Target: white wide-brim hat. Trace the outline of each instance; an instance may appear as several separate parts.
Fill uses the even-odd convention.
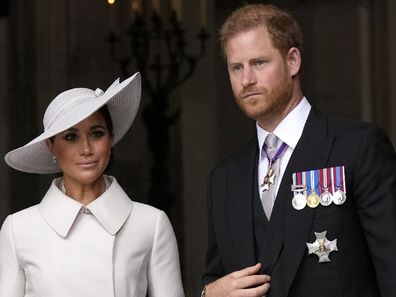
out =
[[[113,146],[124,136],[132,124],[137,113],[141,96],[141,83],[140,74],[137,73],[120,83],[118,78],[105,92],[99,89],[93,90],[86,88],[76,88],[68,90],[60,94],[51,102],[47,108],[43,118],[44,132],[24,146],[8,152],[5,156],[6,163],[13,168],[24,172],[45,174],[61,172],[61,170],[56,162],[55,164],[46,143],[46,140],[60,133],[77,124],[97,111],[106,104],[110,114],[113,126]]]

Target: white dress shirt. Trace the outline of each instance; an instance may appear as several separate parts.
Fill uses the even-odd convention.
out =
[[[7,217],[0,232],[0,297],[6,297],[133,297],[145,297],[147,291],[150,297],[184,297],[181,279],[177,245],[171,224],[164,212],[144,204],[131,201],[113,177],[106,177],[108,188],[103,194],[91,203],[85,206],[65,195],[58,186],[59,180],[54,181],[40,204],[26,209]]]
[[[276,135],[281,141],[287,144],[287,146],[284,152],[277,162],[280,162],[280,170],[279,175],[275,180],[275,185],[276,193],[278,192],[281,180],[285,171],[286,167],[295,148],[301,136],[311,108],[311,106],[305,97],[304,97],[300,103],[285,117],[272,133]],[[265,176],[268,171],[268,167],[269,163],[266,155],[263,149],[264,142],[267,136],[270,132],[265,130],[256,123],[257,136],[260,154],[258,169],[258,189],[261,196],[262,190],[261,185]]]

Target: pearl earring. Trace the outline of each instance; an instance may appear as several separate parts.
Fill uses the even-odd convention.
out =
[[[55,164],[57,161],[55,154],[53,157],[52,155],[52,162]]]

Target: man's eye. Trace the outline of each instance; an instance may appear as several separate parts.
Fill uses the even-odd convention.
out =
[[[77,135],[73,133],[69,133],[65,135],[64,138],[66,141],[73,141],[77,139]]]
[[[264,64],[266,62],[263,60],[256,60],[255,63],[255,65],[260,66]]]
[[[242,65],[232,65],[231,68],[232,71],[238,71],[242,69]]]

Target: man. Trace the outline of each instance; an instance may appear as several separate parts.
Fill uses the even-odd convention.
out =
[[[233,13],[225,22],[220,32],[220,38],[236,103],[246,115],[256,121],[257,137],[213,170],[210,181],[209,226],[209,244],[207,253],[203,295],[207,297],[239,296],[302,297],[318,296],[373,297],[396,297],[396,157],[392,146],[385,133],[371,125],[328,117],[312,107],[302,93],[299,77],[303,39],[299,27],[291,15],[275,6],[258,4],[244,6]]]

